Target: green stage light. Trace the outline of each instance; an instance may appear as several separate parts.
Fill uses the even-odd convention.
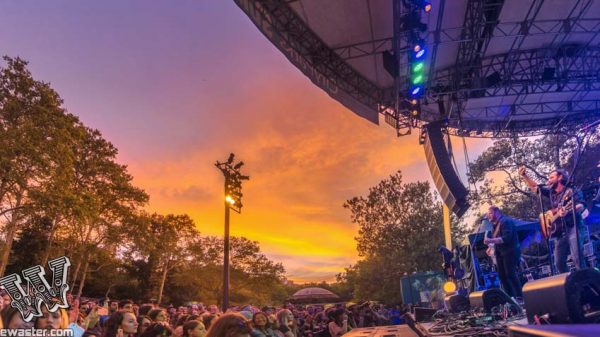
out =
[[[423,70],[424,68],[424,63],[422,62],[418,62],[420,63],[416,63],[413,67],[413,72],[419,72]]]
[[[412,82],[414,83],[412,84],[419,84],[423,82],[423,76],[424,75],[420,74],[418,75],[414,78]]]

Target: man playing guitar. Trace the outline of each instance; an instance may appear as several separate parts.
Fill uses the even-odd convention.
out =
[[[533,192],[541,194],[549,199],[551,212],[554,216],[550,217],[553,221],[550,225],[551,231],[547,234],[554,239],[554,264],[555,268],[558,273],[563,273],[568,271],[566,262],[569,252],[577,270],[581,268],[580,247],[584,244],[582,243],[583,221],[581,215],[585,208],[583,204],[579,202],[578,194],[574,192],[572,188],[567,187],[568,176],[565,170],[555,170],[550,173],[545,186],[540,186],[527,175],[525,167],[519,167],[519,173],[528,186]],[[577,232],[579,232],[579,242],[577,236]],[[565,207],[568,203],[569,207]]]
[[[484,239],[484,244],[494,244],[498,275],[500,279],[502,286],[507,294],[512,297],[522,297],[522,291],[520,282],[516,274],[516,268],[520,260],[520,245],[515,227],[515,223],[513,219],[501,213],[498,207],[492,205],[488,210],[487,216],[489,221],[495,225],[493,237]]]

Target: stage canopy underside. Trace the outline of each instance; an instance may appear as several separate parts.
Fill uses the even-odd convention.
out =
[[[600,0],[432,0],[432,11],[422,14],[422,21],[428,27],[421,35],[427,46],[426,62],[427,66],[426,93],[417,125],[446,118],[452,133],[471,137],[499,137],[544,134],[562,129],[576,130],[600,119]],[[269,40],[300,70],[315,84],[356,114],[374,123],[379,123],[380,117],[399,130],[410,114],[399,107],[396,102],[403,99],[403,90],[396,91],[395,80],[383,66],[383,53],[397,50],[407,43],[400,32],[394,37],[394,0],[234,0]],[[406,85],[409,72],[407,58],[400,58],[398,86]]]

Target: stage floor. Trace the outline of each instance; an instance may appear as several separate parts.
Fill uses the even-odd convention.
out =
[[[364,328],[359,328],[353,329],[349,332],[343,335],[345,337],[404,337],[418,337],[418,335],[409,328],[408,325],[391,325],[389,326],[383,326]]]

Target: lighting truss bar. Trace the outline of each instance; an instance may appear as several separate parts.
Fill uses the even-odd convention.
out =
[[[492,138],[504,138],[516,136],[533,136],[558,133],[571,131],[582,124],[594,122],[600,119],[600,110],[584,110],[586,111],[572,112],[565,116],[565,110],[561,116],[559,111],[553,114],[547,113],[547,117],[542,119],[526,120],[517,120],[510,118],[508,122],[501,120],[491,120],[488,122],[482,119],[473,120],[463,116],[461,123],[461,128],[456,127],[456,121],[450,121],[449,126],[449,132],[454,135],[469,137]],[[560,121],[561,128],[552,128]],[[542,115],[542,112],[534,112],[538,115]],[[520,109],[518,106],[514,109]]]
[[[313,32],[291,7],[287,2],[281,0],[277,1],[269,0],[235,0],[236,4],[241,8],[268,39],[281,50],[284,55],[318,86],[343,104],[351,108],[354,112],[377,124],[378,105],[385,102],[393,102],[393,97],[385,97],[386,92],[378,87],[348,64]],[[362,104],[362,113],[356,112],[358,103]]]
[[[475,92],[477,97],[486,97],[557,92],[566,92],[582,90],[592,91],[600,90],[600,80],[598,70],[600,66],[600,47],[584,47],[572,46],[558,49],[554,48],[519,51],[514,51],[504,54],[490,56],[483,59],[481,66],[473,66],[468,64],[460,66],[462,73],[471,73],[470,77],[461,78],[457,88],[453,88],[452,81],[455,67],[440,70],[433,81],[430,90],[434,96],[456,94],[470,94],[472,98]],[[493,85],[486,84],[486,77],[495,74],[499,77],[500,81]],[[544,68],[553,68],[555,77],[544,79]],[[509,73],[508,69],[515,69]]]
[[[494,22],[495,26],[492,35],[495,38],[512,38],[524,36],[531,37],[531,36],[551,34],[560,34],[568,31],[571,34],[595,34],[600,28],[600,18],[581,18],[579,19],[551,20],[532,20],[509,22]],[[335,47],[333,49],[343,60],[350,59],[378,54],[386,50],[392,50],[392,37],[378,39]],[[434,37],[439,34],[439,44],[459,43],[473,41],[477,42],[486,38],[479,36],[466,37],[462,36],[463,26],[425,32],[422,38],[426,41],[430,41],[430,45],[435,42]],[[484,21],[473,24],[472,29],[475,31],[480,31],[491,24],[491,22]]]

